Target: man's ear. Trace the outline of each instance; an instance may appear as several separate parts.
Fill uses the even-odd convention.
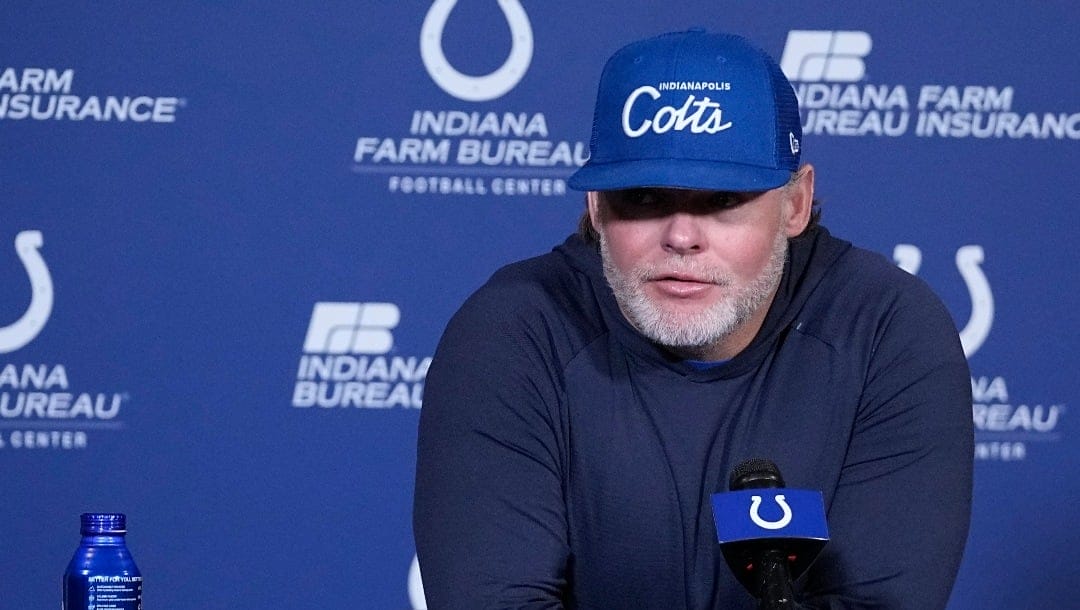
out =
[[[599,195],[597,191],[588,191],[586,195],[587,201],[588,212],[592,225],[595,230],[599,231],[601,214]]]
[[[804,164],[798,171],[798,177],[786,186],[787,192],[787,203],[785,207],[784,230],[787,237],[794,237],[800,234],[806,229],[812,212],[814,193],[814,167],[809,164]]]

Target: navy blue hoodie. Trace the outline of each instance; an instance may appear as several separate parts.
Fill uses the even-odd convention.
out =
[[[879,255],[853,247],[819,227],[793,240],[781,283],[762,328],[749,346],[726,364],[701,370],[651,343],[624,319],[604,278],[597,248],[574,235],[549,254],[503,267],[465,303],[446,328],[428,375],[419,432],[414,531],[429,608],[748,609],[757,605],[729,571],[717,544],[709,496],[725,489],[731,468],[750,457],[774,460],[789,486],[823,491],[831,540],[815,564],[795,585],[800,604],[813,608],[943,608],[947,602],[966,541],[971,501],[973,441],[969,371],[950,315],[929,288]]]

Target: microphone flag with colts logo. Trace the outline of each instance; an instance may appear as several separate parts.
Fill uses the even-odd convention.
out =
[[[822,494],[818,491],[778,487],[746,489],[713,494],[711,498],[718,540],[726,561],[739,582],[756,597],[762,596],[763,559],[771,552],[780,552],[786,560],[787,572],[791,579],[796,579],[809,568],[829,539]]]
[[[718,540],[721,544],[767,538],[791,538],[803,540],[819,540],[823,543],[829,539],[822,495],[819,491],[787,488],[760,488],[712,494],[712,502]]]

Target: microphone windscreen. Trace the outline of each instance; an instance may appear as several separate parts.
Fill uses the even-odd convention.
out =
[[[785,482],[777,466],[771,460],[760,458],[754,458],[742,462],[732,470],[729,481],[729,489],[733,491],[758,488],[785,488]]]

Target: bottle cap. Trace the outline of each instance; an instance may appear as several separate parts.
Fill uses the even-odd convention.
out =
[[[126,534],[126,516],[121,513],[83,513],[81,516],[81,535],[122,535]]]

